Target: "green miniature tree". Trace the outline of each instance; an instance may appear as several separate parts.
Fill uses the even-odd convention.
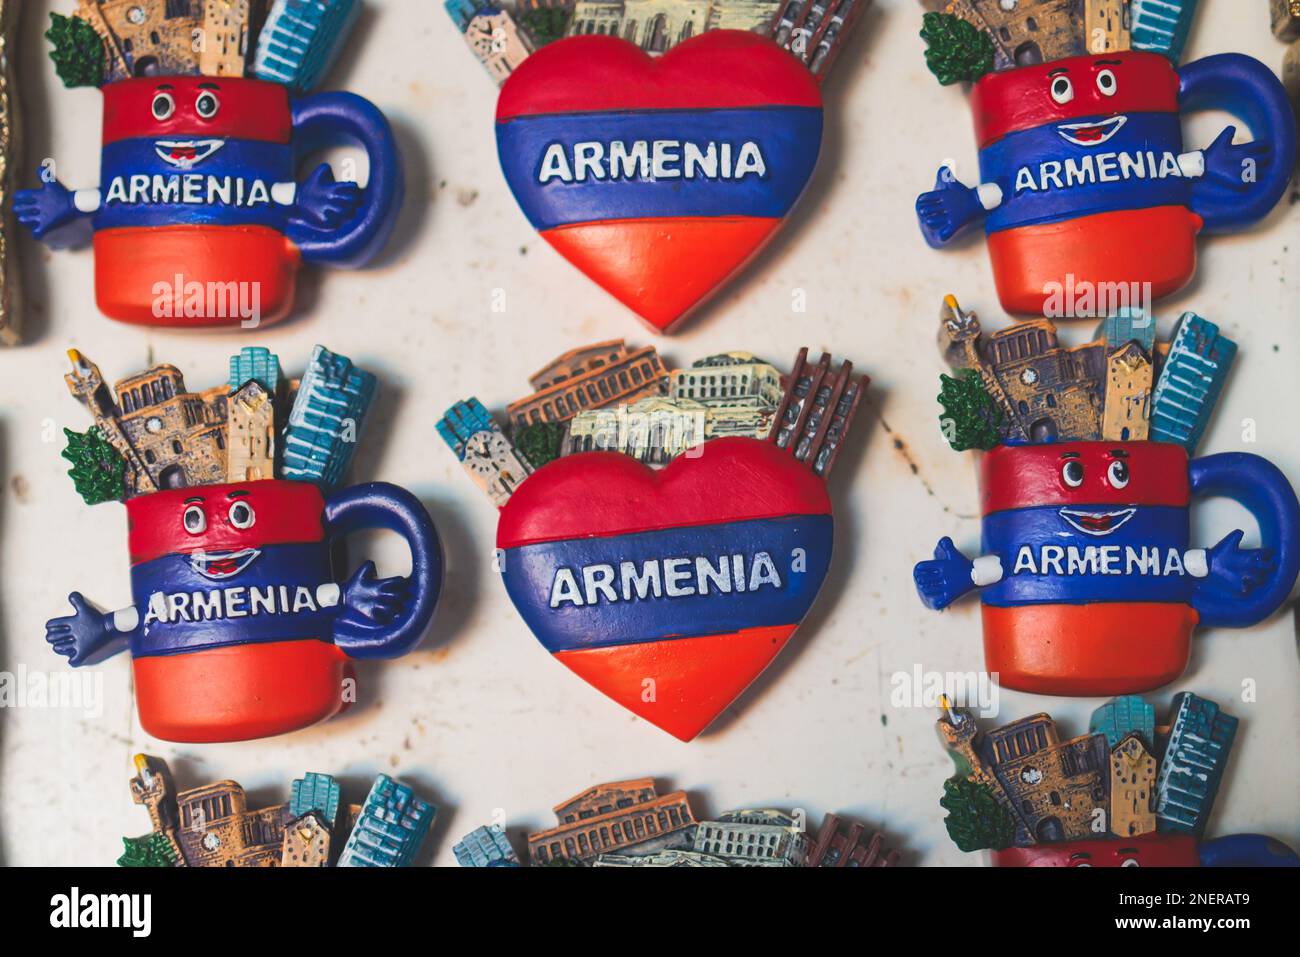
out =
[[[92,86],[97,87],[103,83],[105,51],[101,37],[87,21],[75,16],[63,16],[57,13],[51,13],[51,28],[44,34],[53,46],[50,56],[55,65],[57,74],[66,87]]]
[[[1015,833],[1015,822],[1012,816],[997,800],[992,790],[988,785],[963,778],[953,778],[944,782],[944,795],[939,804],[949,812],[944,821],[948,834],[961,851],[968,852],[985,849],[1002,850],[1012,845]]]
[[[937,398],[942,407],[940,422],[945,438],[955,451],[974,449],[988,450],[998,444],[1000,430],[1004,417],[1001,409],[984,388],[979,373],[973,369],[961,369],[953,376],[941,375],[941,392]]]
[[[563,37],[569,18],[569,11],[562,7],[538,7],[523,12],[519,20],[520,26],[532,40],[535,48],[539,48]]]
[[[125,479],[126,463],[123,457],[102,435],[97,427],[91,427],[86,433],[80,434],[68,429],[64,429],[67,445],[61,455],[73,464],[68,473],[72,478],[77,491],[87,505],[93,505],[108,501],[121,501],[125,495]]]
[[[146,836],[137,838],[123,837],[125,852],[115,861],[119,867],[172,867],[176,863],[173,848],[164,835],[154,832]]]
[[[930,12],[924,15],[920,37],[928,44],[925,56],[928,68],[944,86],[959,82],[975,82],[994,68],[994,47],[991,36],[971,23],[954,14]]]
[[[536,469],[559,457],[560,449],[564,434],[564,427],[559,423],[542,422],[528,425],[518,430],[514,436],[517,450],[529,465]]]

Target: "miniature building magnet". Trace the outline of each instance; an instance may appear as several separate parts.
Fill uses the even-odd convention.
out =
[[[128,514],[133,606],[116,612],[100,613],[76,591],[69,597],[75,614],[47,622],[47,641],[74,666],[93,663],[130,648],[138,708],[143,728],[160,739],[195,742],[241,740],[288,732],[331,717],[356,696],[343,690],[353,671],[349,659],[395,657],[414,648],[431,621],[441,588],[442,560],[438,536],[425,508],[407,491],[382,482],[337,489],[357,435],[342,448],[320,446],[307,480],[286,478],[288,454],[277,459],[278,448],[294,444],[300,426],[291,416],[282,444],[274,440],[275,404],[289,402],[274,355],[247,349],[232,361],[232,383],[248,372],[250,379],[197,394],[188,393],[176,367],[163,365],[123,380],[111,392],[94,364],[74,350],[69,387],[94,415],[96,426],[82,437],[68,430],[71,474],[87,503],[124,499]],[[366,527],[392,530],[404,537],[413,559],[410,578],[378,578],[370,561],[345,580],[334,566],[334,542]],[[298,386],[295,407],[330,397],[321,376],[312,372]],[[366,376],[348,360],[317,347],[314,362],[346,371],[345,382]],[[365,406],[344,392],[333,409],[350,409],[358,426]]]
[[[745,30],[711,30],[677,45],[657,58],[614,34],[570,36],[541,48],[515,67],[501,89],[496,116],[498,151],[505,179],[529,222],[555,250],[659,332],[667,332],[741,268],[775,233],[803,191],[816,166],[822,138],[823,108],[819,79],[865,3],[817,4],[810,1],[786,5],[771,27],[778,39]]]
[[[1283,195],[1296,157],[1296,127],[1286,94],[1273,72],[1253,58],[1231,53],[1211,56],[1178,68],[1163,53],[1132,49],[1073,55],[1061,49],[992,69],[997,36],[929,12],[922,34],[930,44],[929,62],[943,82],[972,80],[971,101],[980,153],[978,186],[966,186],[949,167],[941,168],[933,189],[917,198],[917,212],[923,235],[932,246],[941,247],[968,226],[983,222],[999,297],[1007,312],[1043,316],[1047,291],[1070,282],[1092,286],[1149,282],[1151,298],[1166,296],[1188,283],[1195,269],[1197,233],[1242,229],[1265,217]],[[1132,44],[1166,47],[1174,59],[1194,3],[1134,3]],[[1254,140],[1234,144],[1235,127],[1229,126],[1204,150],[1186,149],[1180,123],[1185,113],[1222,108],[1248,125]],[[1161,19],[1159,8],[1176,8],[1176,24]],[[954,9],[977,5],[963,0]]]
[[[690,401],[688,416],[698,416],[689,446],[670,433],[654,396],[618,408],[627,426],[579,431],[576,439],[557,439],[552,455],[529,461],[536,468],[519,482],[519,454],[475,401],[451,407],[439,428],[444,438],[501,509],[496,542],[506,591],[535,636],[555,659],[624,707],[682,740],[692,740],[775,658],[809,610],[829,569],[833,524],[825,482],[867,382],[853,377],[848,362],[832,373],[829,354],[810,364],[802,351],[779,399],[765,364],[748,353],[728,353],[666,377],[657,361],[642,355],[632,374],[616,367],[609,375],[627,391],[635,380],[652,391],[662,377],[671,380],[669,399]],[[580,426],[581,407],[603,405],[604,357],[619,352],[606,342],[588,370],[557,378],[557,390],[540,406],[516,402],[517,440],[565,423]],[[615,441],[589,444],[596,432]]]
[[[101,86],[104,99],[103,144],[99,187],[70,190],[54,179],[15,195],[16,218],[52,247],[80,244],[93,234],[97,302],[102,313],[121,321],[156,326],[249,326],[276,321],[291,311],[297,270],[303,261],[357,269],[375,256],[390,236],[404,192],[398,144],[382,112],[363,98],[342,91],[296,96],[304,82],[295,74],[266,79],[245,77],[237,68],[246,58],[252,4],[210,3],[207,19],[191,28],[204,34],[201,54],[173,5],[83,3],[74,18],[57,18],[50,34],[60,74],[71,84]],[[304,156],[337,141],[352,141],[366,150],[369,167],[368,185],[336,180],[326,163],[299,181],[296,170]],[[261,38],[270,44],[286,22],[285,9],[352,6],[348,4],[279,0]],[[120,7],[134,7],[157,19],[140,43],[131,42],[142,25],[127,12],[119,23]],[[315,34],[299,52],[314,66],[322,54],[311,45],[325,38]],[[152,44],[164,44],[156,54],[147,52]],[[198,10],[198,2],[177,6]]]

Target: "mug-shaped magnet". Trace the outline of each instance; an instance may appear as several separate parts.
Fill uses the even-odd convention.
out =
[[[1285,476],[1267,460],[1247,453],[1223,453],[1190,460],[1183,446],[1154,442],[1066,442],[1053,444],[994,447],[981,462],[982,514],[981,557],[970,561],[945,537],[931,560],[919,563],[913,572],[918,593],[927,606],[939,610],[975,587],[981,591],[986,669],[1006,687],[1038,693],[1082,696],[1124,694],[1158,688],[1181,675],[1189,661],[1191,633],[1196,626],[1247,627],[1271,615],[1286,600],[1300,570],[1300,503]],[[1224,495],[1244,505],[1259,523],[1261,548],[1242,549],[1242,531],[1231,532],[1212,548],[1191,548],[1189,508],[1193,498]]]
[[[361,267],[378,253],[392,232],[404,191],[398,147],[387,120],[375,106],[355,94],[326,91],[295,100],[281,84],[239,77],[163,76],[127,79],[105,84],[100,188],[70,191],[55,179],[15,195],[15,214],[38,237],[62,246],[75,239],[73,225],[86,220],[93,229],[96,299],[103,314],[125,322],[159,326],[215,326],[279,320],[292,309],[297,270],[302,261],[352,268]],[[317,149],[339,142],[352,142],[364,148],[370,169],[367,186],[336,180],[325,163],[299,181],[299,164]]]
[[[979,146],[980,185],[971,188],[958,181],[950,167],[941,167],[934,190],[921,195],[916,204],[922,232],[931,246],[942,246],[968,225],[984,222],[999,299],[1008,312],[1041,315],[1049,290],[1089,284],[1150,284],[1150,299],[1166,296],[1189,282],[1196,268],[1196,234],[1242,229],[1265,217],[1284,194],[1296,156],[1296,124],[1284,89],[1274,74],[1257,60],[1240,54],[1213,55],[1176,69],[1166,57],[1152,52],[1128,51],[1066,58],[985,75],[973,85],[970,102]],[[1185,150],[1180,122],[1187,113],[1221,109],[1244,121],[1254,139],[1237,145],[1230,125],[1205,150]]]
[[[411,493],[387,483],[364,483],[326,496],[314,483],[268,479],[251,482],[169,489],[127,499],[133,607],[112,613],[97,612],[76,592],[70,597],[76,614],[47,623],[47,640],[75,666],[94,662],[129,648],[132,655],[139,716],[145,731],[160,739],[190,742],[234,741],[281,734],[325,720],[344,708],[351,659],[392,658],[412,650],[431,621],[443,580],[439,539],[427,511]],[[373,563],[365,562],[344,582],[334,568],[333,545],[351,532],[383,528],[403,536],[413,559],[410,578],[377,579]]]

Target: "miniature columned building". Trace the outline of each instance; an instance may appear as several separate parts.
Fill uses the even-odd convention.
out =
[[[629,351],[622,340],[612,340],[566,352],[529,378],[535,393],[510,404],[506,411],[514,429],[541,422],[566,422],[584,409],[630,401],[647,396],[665,394],[669,374],[653,345]]]
[[[544,864],[557,859],[585,860],[633,845],[645,845],[646,851],[664,848],[665,839],[695,825],[695,819],[684,792],[679,791],[659,796],[650,777],[595,786],[554,807],[554,811],[560,823],[557,827],[529,835],[528,840],[530,858],[534,863]]]

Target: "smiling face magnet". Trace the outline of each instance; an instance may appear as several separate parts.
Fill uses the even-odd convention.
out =
[[[860,3],[832,15],[836,7],[793,6],[795,20],[778,18],[768,35],[742,30],[712,30],[681,43],[659,57],[616,35],[577,35],[549,44],[523,61],[502,86],[496,113],[498,151],[504,175],[525,216],[553,248],[660,333],[670,329],[746,264],[778,230],[810,180],[820,151],[824,118],[819,76],[846,36]]]
[[[556,383],[511,406],[513,444],[474,399],[452,407],[438,427],[467,470],[501,508],[496,542],[505,587],[514,605],[545,650],[580,677],[632,712],[682,740],[694,739],[776,657],[811,607],[829,569],[833,536],[832,507],[824,482],[853,417],[866,380],[852,378],[848,362],[832,374],[829,354],[813,365],[802,352],[789,378],[748,353],[726,353],[668,373],[649,349],[629,352],[619,343],[604,343],[560,357],[568,372]],[[568,413],[568,395],[600,395],[630,367],[656,370],[637,397]]]
[[[922,233],[931,246],[942,247],[968,227],[983,223],[999,297],[1007,312],[1040,316],[1052,288],[1144,283],[1148,299],[1167,296],[1185,285],[1195,273],[1198,233],[1241,230],[1264,218],[1284,194],[1296,156],[1295,121],[1282,85],[1267,66],[1243,54],[1218,54],[1178,67],[1173,51],[1139,47],[1140,32],[1112,39],[1105,53],[1081,42],[1040,49],[1027,41],[1016,62],[1002,64],[994,53],[1002,31],[996,4],[986,4],[970,19],[927,13],[922,36],[928,42],[927,61],[942,83],[970,81],[970,105],[979,147],[978,184],[968,186],[951,166],[941,166],[933,188],[917,198],[916,209]],[[1222,109],[1249,128],[1251,141],[1235,143],[1236,126],[1228,126],[1207,146],[1198,150],[1184,144],[1181,121],[1190,113]],[[1042,33],[1066,37],[1077,27],[1067,10],[1042,12]]]

